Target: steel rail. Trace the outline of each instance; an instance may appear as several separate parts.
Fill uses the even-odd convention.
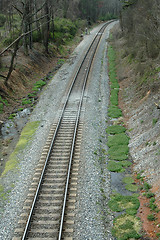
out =
[[[63,224],[65,211],[66,204],[68,191],[69,181],[71,168],[74,151],[74,148],[75,144],[77,131],[79,122],[80,116],[83,100],[86,84],[90,70],[93,60],[94,56],[96,51],[101,38],[99,38],[99,41],[98,41],[91,58],[89,66],[85,76],[85,78],[82,90],[81,98],[79,104],[76,120],[75,125],[74,134],[72,143],[72,147],[70,156],[68,172],[66,184],[64,199],[63,207],[62,211],[62,215],[61,220],[59,234],[58,240],[61,240],[62,232],[63,228]],[[102,30],[103,26],[101,29]]]
[[[33,212],[34,208],[38,195],[42,181],[46,167],[51,153],[52,148],[63,118],[66,107],[74,85],[84,62],[87,57],[90,50],[96,39],[98,35],[99,34],[97,34],[92,41],[81,63],[79,68],[78,69],[72,82],[67,95],[66,100],[62,109],[61,114],[54,133],[48,152],[46,159],[39,181],[34,198],[32,204],[25,228],[22,238],[22,240],[26,240],[28,230],[30,225],[31,219]],[[68,190],[69,180],[71,167],[74,150],[74,148],[76,137],[79,120],[80,114],[81,109],[83,100],[84,92],[87,80],[92,62],[98,45],[101,38],[102,37],[100,37],[93,54],[91,58],[91,59],[88,70],[87,70],[83,86],[81,98],[79,103],[79,107],[78,111],[74,130],[74,134],[72,144],[70,156],[68,171],[66,184],[64,198],[62,210],[62,214],[60,226],[59,235],[58,240],[62,239],[61,238],[63,226],[64,215],[66,203],[67,196]],[[98,33],[99,33],[112,21],[105,23],[99,31]]]

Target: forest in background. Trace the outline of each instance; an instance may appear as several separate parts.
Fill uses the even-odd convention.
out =
[[[88,0],[73,0],[75,1],[67,0],[64,1],[60,0],[55,1],[53,0],[39,0],[41,1],[33,0],[35,1],[27,0],[20,1],[10,0],[2,0],[0,3],[0,36],[1,40],[0,47],[0,57],[4,51],[3,50],[5,46],[7,51],[8,50],[7,46],[14,47],[11,61],[11,65],[7,76],[1,74],[0,77],[5,79],[4,84],[7,86],[9,78],[13,69],[13,63],[17,52],[20,46],[23,46],[24,55],[28,55],[30,50],[34,49],[33,42],[42,42],[44,46],[46,54],[50,53],[49,52],[49,42],[54,43],[57,47],[57,48],[71,40],[75,35],[79,28],[83,31],[84,28],[90,26],[92,22],[96,22],[98,19],[105,20],[111,19],[117,17],[119,12],[120,4],[118,0],[106,1],[108,0],[101,0],[103,1],[95,0],[90,1]],[[82,25],[82,20],[86,21]],[[2,67],[2,62],[1,60],[0,67]]]
[[[81,39],[84,34],[86,27],[89,28],[98,21],[106,21],[111,19],[118,18],[121,5],[120,0],[20,0],[1,0],[0,3],[0,83],[0,110],[1,116],[8,111],[9,105],[15,104],[16,101],[22,102],[21,98],[28,94],[26,103],[33,102],[30,96],[35,97],[36,93],[41,86],[36,88],[34,87],[35,81],[41,79],[42,75],[47,74],[47,71],[51,71],[53,69],[49,69],[49,65],[53,66],[52,62],[57,61],[58,65],[63,63],[72,50]],[[41,81],[42,87],[45,83]]]
[[[8,0],[1,0],[0,3],[0,91],[0,112],[3,113],[7,104],[13,96],[14,91],[24,92],[28,85],[28,76],[33,74],[36,71],[34,67],[36,65],[42,66],[44,62],[46,63],[55,57],[62,58],[57,61],[63,62],[65,57],[71,52],[67,46],[76,45],[80,40],[80,36],[83,35],[86,27],[90,28],[96,21],[105,21],[116,18],[120,19],[121,30],[116,33],[118,38],[123,38],[123,44],[120,46],[122,59],[127,59],[127,63],[134,63],[133,69],[135,73],[135,77],[139,85],[139,90],[144,83],[149,87],[157,88],[157,79],[159,79],[160,65],[159,67],[160,29],[160,4],[159,0],[71,0]]]
[[[117,39],[121,38],[121,46],[117,47],[121,49],[121,58],[126,60],[126,65],[129,64],[132,66],[132,71],[134,71],[137,88],[138,92],[144,89],[144,92],[151,90],[155,91],[159,89],[160,69],[160,65],[159,63],[160,57],[160,1],[158,0],[124,0],[123,3],[122,10],[120,16],[120,21],[121,31],[117,32]]]

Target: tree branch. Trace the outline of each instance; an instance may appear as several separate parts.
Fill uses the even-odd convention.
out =
[[[22,15],[23,15],[23,12],[14,5],[12,4],[13,7]]]
[[[32,30],[22,34],[8,46],[6,46],[8,47],[4,49],[0,54],[0,56],[5,52],[11,47],[18,41],[25,36],[32,32],[37,30],[39,28],[35,27],[37,28],[33,29]],[[40,24],[40,26],[38,27],[40,27],[52,21],[54,19],[51,18],[50,20],[42,24]]]
[[[5,76],[0,74],[0,77],[7,79],[6,78]]]

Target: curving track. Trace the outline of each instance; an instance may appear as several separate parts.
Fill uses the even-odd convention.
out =
[[[106,22],[95,37],[90,46],[79,68],[71,85],[66,101],[64,105],[57,125],[53,125],[51,130],[35,173],[31,187],[24,207],[24,211],[19,222],[19,227],[15,231],[15,235],[13,240],[38,239],[58,240],[63,239],[70,240],[74,238],[72,237],[74,224],[74,213],[76,198],[78,174],[80,145],[82,125],[80,122],[80,118],[81,110],[86,83],[94,56],[103,32],[108,24]]]

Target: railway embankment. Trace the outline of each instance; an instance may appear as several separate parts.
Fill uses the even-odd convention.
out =
[[[116,50],[116,62],[117,76],[120,87],[119,90],[119,106],[123,113],[123,119],[120,120],[124,122],[125,127],[127,127],[127,133],[130,138],[129,144],[130,154],[133,163],[132,170],[140,190],[140,207],[138,215],[141,219],[146,235],[150,239],[158,239],[160,233],[159,224],[160,216],[159,211],[160,207],[159,203],[160,195],[160,131],[160,91],[159,87],[160,77],[160,67],[157,59],[145,59],[143,62],[139,59],[135,58],[129,54],[129,48],[118,24],[112,31],[112,38],[111,42]],[[142,187],[143,182],[147,182],[147,186]],[[148,68],[148,64],[151,66]]]

